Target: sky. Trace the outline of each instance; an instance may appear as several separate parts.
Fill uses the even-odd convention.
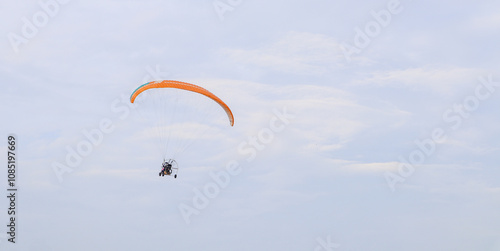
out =
[[[497,166],[500,154],[500,75],[498,42],[500,38],[500,1],[439,1],[385,0],[363,1],[290,0],[260,1],[235,0],[107,1],[44,0],[36,1],[3,1],[0,25],[1,130],[0,185],[3,189],[0,205],[0,250],[401,250],[500,250],[500,171]],[[202,86],[221,98],[232,110],[235,120],[234,126],[209,120],[200,125],[210,129],[194,135],[190,126],[178,126],[175,135],[196,140],[178,157],[179,177],[159,177],[163,155],[152,132],[155,123],[141,116],[145,107],[131,104],[128,98],[137,87],[151,80],[179,80]],[[15,137],[15,210],[11,208],[8,174],[9,135]],[[9,234],[11,221],[10,211],[15,211],[15,235]],[[213,119],[227,119],[222,111],[215,109]],[[199,104],[199,114],[205,114],[207,106]],[[197,118],[196,108],[187,118]]]

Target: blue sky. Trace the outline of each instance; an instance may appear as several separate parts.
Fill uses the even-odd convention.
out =
[[[3,2],[0,31],[2,93],[2,136],[18,135],[18,228],[16,245],[7,242],[6,227],[0,230],[1,250],[421,250],[500,250],[500,184],[498,180],[500,77],[498,42],[500,38],[500,3],[493,1],[298,1],[77,1]],[[145,81],[171,79],[202,85],[230,105],[235,117],[235,127],[217,124],[177,158],[181,168],[177,179],[157,177],[161,162],[155,140],[146,134],[148,128],[138,109],[127,102],[131,92]],[[2,225],[8,224],[6,197],[0,201]],[[0,183],[7,187],[7,169],[0,172]],[[72,153],[79,148],[87,151],[75,157]],[[6,142],[0,148],[7,151]],[[0,161],[7,162],[3,153]]]

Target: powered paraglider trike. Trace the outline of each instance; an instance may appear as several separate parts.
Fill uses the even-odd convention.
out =
[[[138,87],[130,96],[130,102],[136,104],[139,112],[147,122],[150,128],[144,133],[148,137],[158,139],[159,143],[159,147],[163,161],[160,176],[172,176],[176,178],[179,167],[175,159],[189,147],[197,139],[215,137],[214,135],[207,135],[207,131],[215,126],[221,126],[224,116],[224,112],[229,122],[230,126],[234,126],[234,118],[231,109],[217,96],[202,87],[192,84],[184,82],[172,80],[162,80],[149,82]]]

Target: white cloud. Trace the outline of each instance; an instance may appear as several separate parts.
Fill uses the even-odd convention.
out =
[[[273,109],[285,110],[293,115],[289,128],[293,133],[294,140],[299,140],[304,149],[314,152],[329,151],[341,148],[346,143],[361,132],[382,126],[390,128],[396,128],[402,126],[408,117],[410,113],[382,104],[368,106],[357,102],[359,98],[356,94],[334,87],[310,85],[294,85],[274,86],[245,81],[223,80],[198,80],[215,86],[216,92],[227,98],[227,102],[232,109],[235,116],[236,125],[234,130],[245,131],[257,131],[268,124],[270,118],[273,114]]]
[[[364,173],[382,172],[389,171],[396,171],[398,166],[401,163],[395,162],[388,162],[386,163],[364,163],[350,164],[343,167],[342,167],[344,171],[357,173],[355,172]]]
[[[468,21],[465,25],[466,28],[472,31],[481,32],[494,32],[499,29],[500,29],[500,18],[497,13],[492,14],[477,16],[469,20]]]
[[[485,70],[474,68],[444,67],[437,67],[425,66],[427,67],[412,68],[401,70],[378,71],[373,72],[371,76],[358,82],[359,84],[368,85],[389,86],[393,87],[408,88],[411,90],[419,90],[435,92],[441,95],[447,95],[454,94],[465,87],[471,86],[477,83],[477,78],[483,74]]]
[[[304,74],[309,75],[326,73],[331,70],[341,68],[345,60],[340,48],[339,43],[332,38],[321,34],[308,33],[304,32],[291,32],[272,44],[260,48],[248,49],[224,49],[222,52],[235,62],[253,65],[263,68],[269,68],[273,70],[289,73]]]

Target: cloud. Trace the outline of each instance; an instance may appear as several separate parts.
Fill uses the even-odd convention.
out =
[[[206,84],[214,89],[214,93],[219,93],[231,108],[235,116],[235,127],[230,129],[248,133],[255,132],[268,125],[270,117],[273,116],[273,109],[293,114],[294,117],[287,128],[291,133],[290,138],[294,138],[290,144],[299,144],[305,151],[318,152],[329,152],[340,148],[363,132],[376,128],[399,128],[407,121],[410,114],[393,106],[389,106],[381,102],[366,104],[359,102],[362,98],[351,92],[330,86],[306,85],[290,85],[276,86],[247,81],[239,81],[223,79],[197,80]]]
[[[476,68],[446,67],[425,66],[426,67],[411,68],[400,70],[376,71],[369,76],[362,80],[358,81],[358,84],[367,85],[375,85],[385,87],[407,88],[411,90],[424,91],[428,91],[442,95],[447,95],[454,94],[463,88],[477,83],[477,77],[484,73],[484,70]]]
[[[259,48],[247,49],[223,49],[221,52],[235,62],[252,65],[262,68],[267,68],[281,72],[303,74],[307,75],[327,73],[329,70],[341,68],[344,61],[344,57],[341,51],[339,43],[332,38],[321,34],[308,33],[304,32],[291,32],[273,43]]]
[[[393,171],[397,170],[397,168],[400,163],[396,162],[388,162],[386,163],[364,163],[350,164],[342,167],[344,171],[358,173],[369,173],[378,172]]]
[[[500,15],[499,17],[497,13],[491,13],[493,14],[489,14],[478,16],[476,16],[472,18],[465,23],[465,28],[471,31],[480,32],[482,33],[487,32],[496,32],[496,30],[500,29]]]

